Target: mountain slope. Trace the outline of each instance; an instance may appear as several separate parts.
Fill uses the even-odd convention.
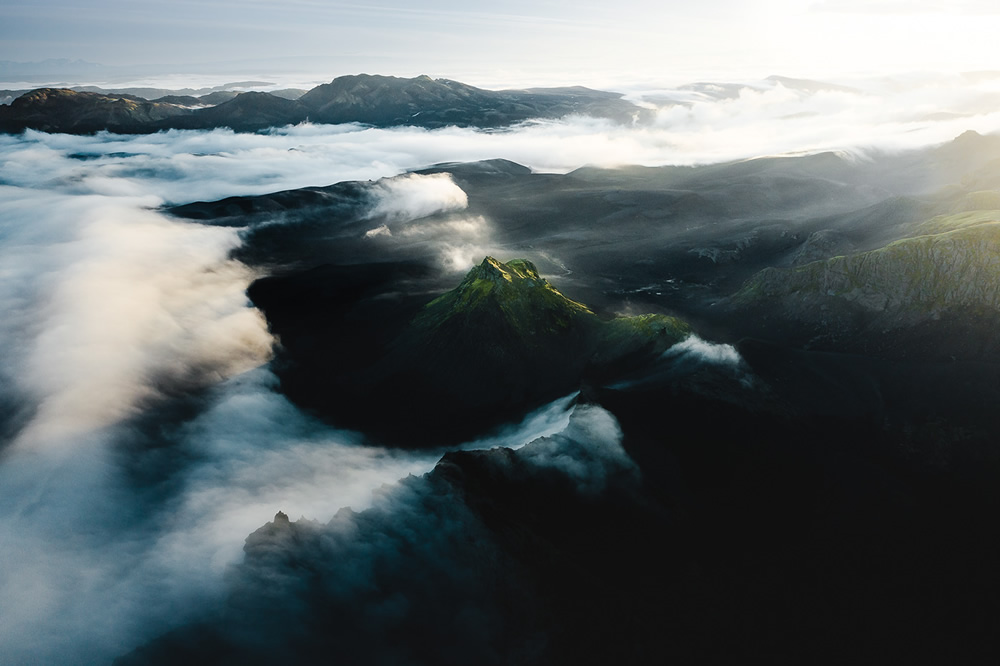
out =
[[[573,113],[593,115],[628,122],[645,111],[622,99],[620,94],[577,87],[563,88],[495,91],[482,89],[447,79],[433,79],[425,75],[409,79],[387,76],[361,74],[335,78],[331,83],[318,86],[298,99],[311,109],[310,120],[329,123],[357,122],[381,126],[410,125],[433,127],[452,125],[489,127],[502,126],[534,118],[558,118]]]
[[[339,320],[318,324],[320,329],[329,331],[325,342],[313,318],[301,330],[281,311],[282,287],[252,288],[249,294],[266,313],[274,331],[283,338],[285,363],[279,368],[283,389],[297,400],[339,424],[364,429],[391,443],[412,446],[437,446],[467,439],[505,422],[515,420],[545,402],[578,390],[586,382],[603,382],[653,360],[691,332],[686,323],[660,314],[603,321],[585,306],[566,297],[541,277],[533,263],[521,259],[503,263],[487,256],[458,286],[426,304],[393,333],[390,318],[384,319],[390,330],[377,332],[386,341],[373,344],[371,334],[354,341],[349,336],[350,323],[369,319],[372,310],[347,311]]]
[[[409,79],[365,74],[339,77],[298,97],[297,91],[282,91],[278,94],[247,92],[226,100],[232,93],[210,94],[196,100],[214,107],[190,109],[192,98],[170,98],[178,104],[151,102],[134,96],[56,89],[40,89],[23,95],[8,107],[0,107],[0,132],[19,132],[26,128],[73,133],[90,133],[103,130],[125,133],[147,133],[167,129],[205,129],[228,127],[238,131],[256,131],[309,120],[321,123],[359,123],[382,127],[407,125],[431,128],[447,126],[500,127],[535,118],[558,118],[571,114],[593,115],[627,123],[646,118],[650,112],[622,99],[621,94],[577,87],[502,91],[485,90],[454,81],[423,76]]]
[[[147,101],[130,96],[115,96],[53,88],[45,88],[32,91],[16,99],[7,107],[0,107],[0,132],[18,132],[28,128],[44,131],[83,134],[105,130],[124,133],[140,132],[164,120],[187,115],[191,112],[177,105]]]
[[[169,119],[154,125],[158,128],[193,129],[210,129],[220,127],[227,127],[236,131],[254,131],[303,122],[308,116],[309,110],[297,101],[281,98],[267,93],[255,92],[245,92],[212,107],[198,110],[186,116]]]
[[[896,241],[877,250],[827,259],[788,269],[769,268],[752,277],[729,301],[738,309],[768,310],[778,317],[820,329],[828,340],[850,339],[870,350],[893,347],[903,353],[910,342],[938,355],[965,356],[1000,351],[1000,342],[993,326],[1000,321],[1000,223],[992,212],[937,217],[918,228],[941,231]]]

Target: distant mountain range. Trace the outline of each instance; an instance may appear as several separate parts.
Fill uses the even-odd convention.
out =
[[[164,96],[153,101],[130,93],[109,93],[46,87],[22,94],[6,106],[0,106],[0,131],[14,133],[28,129],[84,135],[103,130],[119,133],[149,133],[169,129],[209,129],[227,127],[237,131],[255,131],[307,121],[322,123],[358,123],[382,127],[407,125],[431,128],[446,126],[500,127],[535,118],[561,118],[575,113],[629,123],[645,119],[650,112],[622,99],[622,94],[575,87],[492,91],[449,80],[421,76],[412,79],[363,74],[339,77],[302,94],[295,89],[274,93],[252,92],[199,96]]]
[[[247,89],[258,87],[273,86],[271,82],[247,80],[231,82],[211,87],[172,89],[133,86],[109,89],[91,85],[73,86],[64,89],[76,92],[96,93],[115,98],[124,96],[140,98],[144,100],[176,104],[183,106],[209,106],[228,101]],[[0,104],[9,105],[16,99],[36,89],[0,90]],[[296,99],[308,91],[300,89],[290,88],[270,91],[274,96]],[[45,86],[49,88],[63,88],[55,86]]]

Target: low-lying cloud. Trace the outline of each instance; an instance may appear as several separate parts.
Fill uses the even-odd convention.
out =
[[[91,663],[107,660],[187,620],[222,599],[222,571],[239,557],[244,537],[278,510],[326,521],[341,505],[364,509],[374,487],[429,469],[441,452],[401,453],[367,446],[361,435],[336,430],[307,418],[279,394],[265,366],[273,344],[263,319],[244,294],[255,273],[230,255],[242,242],[236,230],[177,221],[158,212],[159,206],[355,180],[374,180],[368,240],[374,244],[430,244],[448,270],[463,270],[489,252],[490,220],[466,212],[467,196],[448,175],[391,177],[429,164],[503,157],[542,171],[566,171],[588,164],[688,164],[799,150],[874,148],[898,149],[951,139],[969,128],[988,133],[1000,128],[995,79],[963,87],[941,79],[909,87],[805,92],[769,82],[725,98],[689,96],[682,103],[657,98],[658,120],[649,127],[629,127],[583,118],[525,124],[505,131],[390,129],[305,124],[260,134],[173,131],[147,136],[71,136],[32,132],[0,136],[0,412],[7,439],[0,448],[0,662]],[[583,408],[572,429],[539,445],[528,458],[574,476],[585,491],[600,490],[609,470],[629,471],[615,426],[599,410]],[[663,359],[675,368],[713,366],[745,378],[737,351],[689,337]],[[566,429],[569,410],[565,400],[536,414],[520,427],[471,446],[519,443]]]
[[[225,129],[206,132],[172,131],[143,136],[69,136],[28,131],[19,136],[0,136],[0,183],[13,185],[42,183],[71,192],[115,195],[152,193],[171,204],[335,183],[344,180],[375,180],[436,163],[504,157],[539,171],[564,172],[583,166],[695,164],[791,152],[830,150],[898,150],[947,141],[970,129],[985,133],[1000,130],[1000,80],[987,77],[974,80],[957,76],[849,82],[849,87],[798,87],[779,80],[750,82],[725,89],[735,93],[715,96],[689,90],[632,91],[630,96],[658,109],[656,122],[647,126],[626,126],[599,119],[573,117],[558,121],[533,122],[502,131],[483,132],[472,129],[368,128],[356,125],[298,125],[260,134],[237,134]]]
[[[585,405],[576,408],[570,421],[563,431],[535,441],[521,451],[522,459],[536,466],[555,469],[577,482],[580,493],[596,495],[604,491],[610,479],[638,481],[638,468],[622,447],[623,434],[614,416],[602,408],[592,405]]]
[[[256,274],[229,255],[241,243],[237,230],[178,221],[158,212],[166,190],[191,186],[190,195],[215,194],[195,183],[208,175],[190,167],[198,156],[137,153],[146,138],[82,138],[28,133],[24,138],[0,137],[0,266],[0,302],[6,315],[0,323],[0,396],[6,417],[16,406],[16,437],[2,443],[0,478],[0,661],[7,663],[101,663],[215,609],[224,596],[224,571],[241,558],[244,538],[278,510],[325,521],[344,505],[364,509],[372,500],[372,489],[430,469],[443,452],[399,452],[368,446],[361,435],[334,429],[309,419],[275,390],[276,381],[263,364],[271,357],[272,340],[260,312],[250,306],[244,290]],[[447,177],[403,177],[404,186],[385,186],[385,215],[404,227],[428,214],[445,216],[464,207],[464,193]],[[568,399],[549,406],[493,439],[467,446],[519,444],[566,427]],[[438,219],[429,236],[477,234],[479,226]],[[117,154],[89,160],[72,154],[89,146]],[[215,133],[184,135],[190,146],[220,138]],[[234,189],[242,192],[257,176],[251,166]],[[217,154],[217,166],[238,158]]]
[[[711,365],[735,367],[745,364],[738,351],[731,344],[722,344],[706,341],[696,335],[690,336],[666,350],[663,355],[664,358],[683,362],[686,358],[696,362]]]
[[[440,173],[427,175],[411,173],[395,177],[381,179],[370,188],[369,193],[375,203],[366,216],[379,224],[365,231],[364,237],[386,248],[417,245],[434,247],[439,266],[446,272],[466,271],[490,251],[491,230],[488,221],[481,215],[472,216],[460,214],[468,207],[468,196],[454,181],[450,173]]]
[[[545,422],[558,413],[565,426],[562,431],[533,441],[516,451],[496,449],[482,456],[453,457],[432,475],[408,477],[378,490],[364,511],[342,509],[329,520],[288,522],[277,517],[247,539],[248,557],[228,575],[232,600],[218,616],[207,618],[206,625],[231,639],[233,658],[250,653],[264,661],[313,662],[336,650],[338,657],[353,664],[472,661],[479,663],[505,663],[538,646],[546,621],[530,617],[542,602],[503,541],[505,530],[487,522],[474,508],[482,500],[518,506],[521,493],[550,494],[563,501],[575,491],[598,503],[609,484],[630,494],[637,479],[635,466],[621,448],[621,433],[612,415],[597,406],[580,406],[567,413],[564,400],[540,413],[535,419]],[[491,475],[519,485],[506,496],[484,495],[475,477],[476,461],[485,461]],[[320,618],[325,629],[313,640],[295,641],[293,637]],[[181,649],[186,648],[186,637],[180,634]],[[520,516],[530,526],[532,516]],[[304,578],[303,569],[316,574]]]
[[[0,661],[7,663],[98,663],[107,661],[163,633],[216,611],[225,596],[225,571],[241,559],[244,539],[278,511],[326,522],[343,506],[363,511],[378,499],[373,492],[402,478],[431,470],[443,451],[402,451],[366,446],[361,434],[337,430],[308,418],[276,391],[276,380],[266,369],[259,369],[231,379],[210,392],[201,413],[187,423],[166,421],[153,434],[130,426],[107,428],[77,438],[73,448],[13,452],[0,467],[0,556],[5,564],[0,576]],[[544,407],[492,437],[459,448],[515,447],[565,429],[573,412],[570,395]],[[153,487],[134,485],[135,470],[160,480]]]
[[[370,193],[375,198],[375,204],[369,214],[371,218],[381,217],[389,221],[412,220],[438,213],[462,210],[468,206],[468,198],[465,192],[455,184],[449,173],[427,175],[417,174],[406,174],[395,178],[383,179],[374,185]]]
[[[698,376],[703,370],[707,370],[738,384],[743,389],[754,389],[757,385],[757,381],[751,369],[735,347],[729,344],[714,343],[703,339],[696,335],[691,335],[684,340],[674,345],[663,353],[661,360],[666,363],[665,373],[670,380],[697,390]]]
[[[271,338],[259,312],[249,307],[244,291],[253,277],[249,269],[227,257],[239,241],[233,230],[178,223],[148,209],[151,198],[76,195],[3,187],[4,207],[0,210],[1,256],[6,267],[0,295],[6,315],[2,325],[3,371],[25,399],[34,405],[34,415],[17,442],[26,446],[56,443],[127,418],[171,385],[190,387],[211,384],[265,362],[270,356]]]

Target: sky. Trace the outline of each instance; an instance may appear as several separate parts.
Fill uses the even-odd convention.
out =
[[[1000,69],[1000,53],[991,47],[1000,24],[1000,11],[994,3],[976,1],[920,2],[837,0],[704,0],[697,2],[518,0],[435,0],[416,3],[399,0],[382,0],[374,4],[296,0],[276,3],[269,0],[148,2],[144,0],[35,0],[0,3],[0,61],[34,62],[52,58],[80,59],[112,66],[158,64],[191,70],[209,65],[246,73],[308,70],[323,78],[358,72],[452,77],[478,84],[533,83],[680,82],[703,78],[764,77],[772,74],[833,78],[914,71],[958,71]]]

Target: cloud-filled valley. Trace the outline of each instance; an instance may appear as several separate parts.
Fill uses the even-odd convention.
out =
[[[889,81],[810,87],[787,80],[628,92],[654,115],[645,124],[580,117],[529,121],[502,130],[301,124],[259,132],[172,130],[146,135],[67,135],[34,131],[0,136],[0,556],[0,662],[108,663],[178,629],[221,639],[229,659],[245,657],[243,639],[271,621],[259,614],[235,615],[233,603],[275,604],[291,613],[261,654],[275,656],[295,642],[297,613],[315,611],[340,631],[295,653],[304,660],[356,630],[371,640],[424,608],[429,652],[389,643],[357,660],[457,658],[461,649],[498,662],[520,655],[586,654],[561,633],[545,645],[519,611],[535,607],[593,628],[595,645],[631,622],[607,610],[670,552],[654,590],[692,603],[690,619],[660,611],[654,620],[695,628],[726,600],[727,584],[743,595],[726,613],[745,614],[779,576],[766,563],[771,545],[751,544],[745,571],[760,576],[740,587],[720,554],[698,551],[697,541],[736,548],[759,521],[807,593],[830,591],[793,562],[824,563],[824,538],[835,555],[879,528],[912,540],[909,508],[931,506],[939,479],[920,466],[930,459],[972,466],[989,454],[925,442],[979,441],[979,418],[957,422],[969,405],[912,415],[958,382],[937,357],[896,359],[871,344],[860,286],[846,306],[810,283],[794,296],[796,326],[774,333],[777,309],[753,291],[731,308],[740,285],[766,267],[791,271],[818,259],[910,240],[928,219],[952,234],[953,218],[997,187],[988,165],[969,162],[968,192],[937,187],[966,163],[934,148],[970,131],[1000,131],[1000,77],[971,81],[942,77],[905,86]],[[589,350],[574,392],[540,392],[520,416],[453,446],[395,447],[392,438],[336,422],[337,402],[376,396],[364,418],[406,421],[407,375],[392,375],[399,350],[417,349],[431,366],[465,354],[462,333],[499,330],[521,320],[516,306],[477,329],[465,310],[414,333],[406,327],[425,304],[450,288],[465,308],[478,295],[524,279],[554,322],[523,334],[524,349]],[[650,526],[671,531],[677,550],[654,547],[629,571],[629,553],[599,554],[600,529],[632,548]],[[899,463],[889,443],[875,453],[832,449],[857,431],[912,445]],[[951,311],[942,305],[905,343],[921,354],[941,337]],[[501,384],[519,399],[531,391],[491,374],[448,390],[471,401]],[[293,562],[299,555],[326,584],[327,602],[303,592]],[[519,376],[543,371],[496,351],[484,333],[489,362]],[[992,384],[989,358],[956,391],[956,403]],[[768,513],[790,487],[816,515]],[[752,473],[762,479],[754,518],[724,503],[755,489]],[[838,522],[870,497],[880,510],[859,519],[857,531]],[[593,583],[593,597],[575,611],[564,592]],[[454,622],[470,632],[454,653],[441,647]],[[982,204],[968,228],[991,229],[993,208]],[[633,623],[635,646],[657,634],[652,621]],[[428,570],[446,592],[432,604],[421,576]],[[900,172],[868,178],[863,169],[883,158]],[[795,154],[803,162],[751,161],[755,157]],[[542,339],[579,325],[579,340]],[[804,536],[793,526],[816,518],[816,533]],[[356,622],[343,614],[360,598],[364,612]],[[922,394],[915,379],[945,379]],[[477,562],[463,591],[464,557]],[[801,450],[788,446],[799,427],[806,433]],[[569,553],[581,559],[564,570],[555,564]],[[720,536],[707,525],[715,519],[733,532]],[[960,348],[949,362],[975,364]],[[284,198],[245,199],[300,188]],[[865,221],[898,218],[876,230]]]
[[[582,166],[697,164],[793,152],[898,150],[947,141],[970,129],[986,134],[1000,126],[995,104],[999,91],[996,77],[972,82],[958,77],[863,82],[854,88],[798,85],[780,79],[727,85],[700,84],[689,90],[632,91],[629,98],[657,109],[652,124],[629,126],[607,120],[576,118],[528,122],[505,130],[481,131],[468,128],[366,128],[354,125],[302,124],[255,134],[216,130],[204,132],[169,131],[145,136],[72,136],[27,132],[20,137],[2,136],[6,163],[0,177],[5,184],[48,182],[72,192],[158,197],[171,203],[330,184],[338,181],[375,179],[440,162],[463,162],[503,157],[540,171],[565,172]]]

